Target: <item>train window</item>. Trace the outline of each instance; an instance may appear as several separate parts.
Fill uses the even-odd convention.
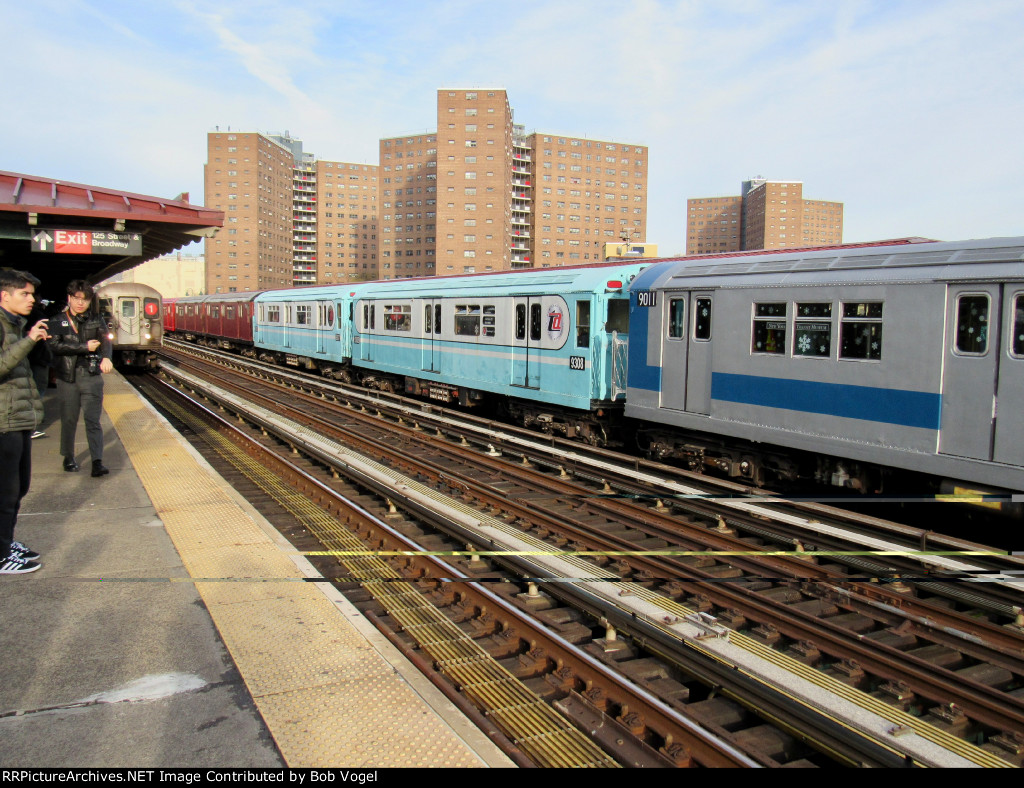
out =
[[[956,333],[956,348],[959,353],[973,355],[982,355],[986,353],[988,348],[989,313],[990,309],[989,296],[982,294],[963,295],[958,298]]]
[[[700,341],[707,341],[711,339],[712,298],[702,297],[695,300],[694,319],[694,339]]]
[[[219,306],[212,306],[212,304],[209,308],[209,317],[214,318],[220,318],[220,311]]]
[[[1014,303],[1014,314],[1012,348],[1013,355],[1019,357],[1024,356],[1024,294],[1015,296]]]
[[[299,325],[312,325],[312,307],[308,304],[300,304],[296,306],[296,323]]]
[[[605,328],[606,333],[616,333],[620,335],[628,335],[629,331],[628,327],[629,313],[629,298],[615,298],[608,301],[608,319]]]
[[[832,303],[796,303],[793,356],[828,358],[831,354],[832,317]]]
[[[668,311],[668,337],[671,339],[682,339],[685,335],[685,312],[686,298],[673,298],[669,300]]]
[[[225,308],[225,318],[230,319],[235,319],[235,308],[229,306]]]
[[[480,332],[480,305],[456,305],[455,310],[455,334],[458,336],[479,336]]]
[[[516,306],[516,314],[515,337],[518,340],[524,340],[526,336],[526,307],[523,303]]]
[[[590,347],[590,333],[591,305],[589,300],[581,300],[576,302],[576,347],[581,348],[586,348]]]
[[[326,308],[326,323],[327,327],[333,327],[334,323],[334,318],[335,314],[333,305],[328,305]]]
[[[104,316],[111,316],[113,313],[113,307],[112,300],[108,298],[100,298],[98,301],[98,305],[99,313]]]
[[[782,303],[755,303],[754,308],[752,347],[752,353],[777,354],[784,354],[786,345],[787,311],[788,304]]]
[[[482,330],[482,335],[488,337],[494,337],[496,329],[496,307],[493,305],[484,305],[483,309]]]
[[[267,305],[267,314],[266,321],[272,323],[280,323],[280,305]]]
[[[440,336],[442,327],[441,312],[441,304],[436,304],[434,308],[434,333]]]
[[[879,361],[881,357],[882,345],[882,324],[883,304],[879,302],[855,303],[843,303],[839,358]]]
[[[385,330],[406,332],[411,331],[411,306],[407,304],[402,305],[396,304],[384,305]]]
[[[175,311],[176,315],[181,316],[185,315],[185,310],[183,305],[180,305],[176,306]]]
[[[539,341],[542,336],[542,307],[540,303],[532,303],[530,310],[530,337],[532,341]]]
[[[432,312],[431,307],[429,304],[424,307],[424,333],[428,334],[432,333]]]

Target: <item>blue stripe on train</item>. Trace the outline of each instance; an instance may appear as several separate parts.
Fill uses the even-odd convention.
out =
[[[941,395],[933,393],[754,376],[726,373],[712,373],[711,398],[715,400],[893,424],[935,430],[939,430],[941,413]]]

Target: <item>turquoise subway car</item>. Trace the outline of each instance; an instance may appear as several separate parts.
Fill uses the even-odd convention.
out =
[[[265,292],[256,298],[254,341],[266,358],[317,370],[336,379],[464,406],[488,405],[527,426],[596,443],[604,441],[608,417],[622,410],[626,384],[626,348],[629,319],[629,285],[645,266],[632,262],[564,268],[388,281]]]

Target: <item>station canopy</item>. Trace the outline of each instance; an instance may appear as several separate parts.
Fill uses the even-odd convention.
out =
[[[211,237],[224,223],[224,212],[189,204],[187,193],[171,199],[143,195],[11,172],[0,171],[0,266],[28,271],[41,280],[40,292],[44,298],[63,300],[65,284],[74,279],[84,279],[94,284],[149,260],[177,250],[203,237]]]

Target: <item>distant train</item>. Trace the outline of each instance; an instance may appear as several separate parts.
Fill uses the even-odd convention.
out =
[[[880,491],[896,469],[925,473],[951,490],[1021,491],[1024,483],[1024,238],[944,243],[892,243],[698,257],[452,277],[427,278],[176,299],[165,312],[168,330],[180,336],[323,373],[333,378],[468,406],[491,403],[525,425],[599,444],[623,428],[651,455],[753,482],[808,480],[866,491]]]
[[[153,368],[157,366],[155,351],[161,347],[163,334],[161,296],[157,290],[146,285],[133,283],[109,283],[98,288],[96,294],[99,312],[107,320],[114,351],[114,363],[119,366]]]

